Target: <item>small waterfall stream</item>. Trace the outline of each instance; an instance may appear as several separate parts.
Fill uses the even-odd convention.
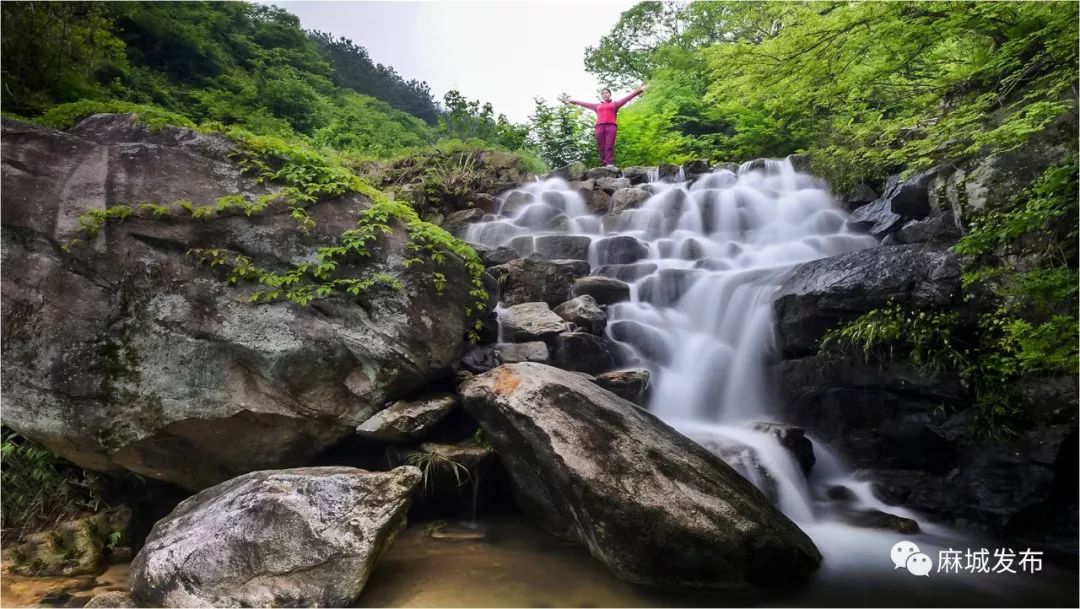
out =
[[[965,547],[971,540],[947,528],[926,522],[913,512],[884,504],[873,496],[868,482],[857,481],[841,459],[818,441],[813,443],[816,462],[808,477],[768,423],[783,423],[768,366],[776,359],[770,310],[778,287],[797,264],[878,245],[873,237],[851,232],[845,227],[846,215],[821,179],[796,171],[788,159],[742,165],[735,173],[721,168],[687,183],[681,173],[672,181],[660,181],[654,171],[640,188],[650,193],[636,205],[613,199],[606,214],[596,215],[568,182],[557,178],[529,183],[500,197],[500,211],[469,227],[466,240],[489,247],[510,245],[523,254],[532,251],[534,238],[546,235],[580,235],[589,237],[588,261],[592,273],[629,282],[631,300],[608,306],[607,336],[618,345],[623,366],[647,368],[651,375],[650,412],[720,456],[756,486],[814,539],[825,558],[820,577],[835,589],[889,587],[906,584],[893,572],[888,550],[899,540],[916,539],[922,551],[934,556],[946,546]],[[915,535],[855,526],[844,517],[854,510],[879,511],[918,521],[922,532]],[[988,591],[993,582],[939,574],[935,580],[966,588],[974,584]],[[845,502],[830,500],[826,494],[835,486],[847,487]]]

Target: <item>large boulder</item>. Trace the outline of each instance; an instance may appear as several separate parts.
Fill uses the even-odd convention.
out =
[[[647,244],[633,237],[627,236],[615,236],[598,240],[595,245],[595,250],[598,259],[602,265],[624,264],[631,264],[648,257],[649,249]]]
[[[613,393],[626,400],[641,406],[647,404],[650,374],[646,369],[638,368],[605,373],[597,375],[594,382],[601,387]]]
[[[82,467],[95,470],[126,469],[196,490],[253,470],[301,465],[344,437],[389,402],[422,390],[431,380],[449,375],[463,348],[469,280],[462,262],[451,255],[438,270],[447,278],[441,294],[434,286],[431,264],[406,267],[408,237],[401,226],[382,239],[366,262],[343,261],[339,270],[358,276],[381,271],[403,282],[403,290],[377,287],[356,296],[334,296],[305,307],[286,302],[251,305],[254,284],[227,285],[224,272],[185,253],[194,248],[222,248],[229,256],[243,254],[259,267],[278,270],[313,260],[315,248],[331,244],[370,203],[354,194],[308,207],[316,228],[301,233],[287,208],[273,207],[251,217],[229,212],[204,221],[179,210],[164,220],[140,216],[106,224],[97,236],[65,250],[61,246],[75,236],[82,212],[147,201],[165,204],[185,199],[204,206],[225,195],[252,196],[268,192],[227,159],[235,150],[227,139],[169,126],[156,133],[125,115],[98,115],[67,133],[3,119],[2,178],[4,423]]]
[[[530,302],[511,306],[502,311],[500,315],[500,320],[503,330],[504,339],[513,342],[525,342],[551,339],[557,334],[567,329],[567,323],[558,315],[550,309],[547,303],[541,302]]]
[[[850,321],[867,311],[893,303],[912,309],[940,307],[954,303],[959,296],[960,284],[960,266],[956,257],[948,251],[931,249],[915,244],[884,248],[872,248],[805,263],[795,268],[779,288],[773,307],[777,344],[786,357],[794,357],[814,351],[820,338],[830,329],[843,322]]]
[[[588,274],[589,264],[582,260],[541,260],[530,258],[512,260],[506,264],[490,267],[488,270],[499,282],[502,287],[502,303],[509,306],[529,302],[545,302],[554,307],[571,298],[571,289],[575,280]]]
[[[557,306],[553,311],[565,321],[573,323],[580,329],[590,333],[598,335],[602,334],[607,322],[606,314],[592,296],[582,295]]]
[[[202,491],[183,502],[155,526],[131,565],[130,583],[134,596],[147,605],[169,607],[216,606],[304,606],[342,607],[354,604],[376,564],[405,524],[409,503],[423,476],[417,468],[406,466],[387,472],[372,472],[346,467],[325,467],[253,472]]]
[[[596,386],[585,376],[540,364],[505,365],[491,372],[468,379],[458,388],[465,407],[480,423],[514,482],[518,502],[538,523],[558,535],[578,541],[622,579],[649,585],[741,588],[755,584],[793,584],[807,577],[822,560],[812,541],[753,486],[713,454],[638,407]]]
[[[586,295],[590,296],[598,303],[602,305],[609,305],[631,299],[629,285],[622,281],[602,276],[588,276],[577,279],[573,284],[571,293],[575,297]]]
[[[607,371],[615,366],[615,357],[608,342],[603,338],[587,332],[567,332],[555,336],[553,365],[563,369],[593,374]]]

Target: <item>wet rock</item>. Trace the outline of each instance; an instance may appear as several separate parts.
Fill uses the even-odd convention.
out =
[[[629,189],[631,185],[630,180],[626,178],[617,178],[604,177],[595,179],[595,185],[596,189],[600,190],[610,195],[612,195],[621,189]]]
[[[865,183],[858,183],[849,190],[841,194],[839,198],[841,206],[849,213],[876,200],[880,197],[875,190]]]
[[[222,267],[211,267],[186,252],[193,248],[224,248],[229,256],[243,253],[261,268],[282,269],[311,260],[315,250],[356,225],[356,214],[371,204],[355,193],[307,207],[316,228],[302,233],[283,206],[250,217],[229,211],[209,220],[193,219],[181,210],[168,219],[137,217],[107,224],[94,239],[75,245],[71,256],[58,247],[73,236],[81,212],[147,200],[171,205],[183,198],[205,206],[226,195],[258,196],[273,187],[249,179],[227,158],[233,144],[221,137],[168,126],[156,134],[126,115],[98,115],[93,128],[67,133],[3,119],[3,211],[4,423],[83,468],[100,471],[123,469],[197,490],[252,470],[300,465],[347,437],[382,405],[421,390],[432,380],[448,376],[464,347],[469,278],[462,261],[451,255],[438,269],[447,280],[440,294],[430,276],[436,268],[426,263],[406,268],[408,236],[401,227],[382,237],[367,259],[340,262],[339,273],[357,278],[384,272],[404,283],[401,291],[377,286],[356,297],[340,294],[307,307],[285,302],[251,305],[255,282],[228,285]]]
[[[586,179],[597,180],[605,178],[611,179],[618,178],[621,174],[617,168],[597,167],[598,168],[589,169],[586,173]]]
[[[658,167],[658,175],[660,180],[666,182],[674,182],[677,178],[680,172],[681,168],[680,166],[671,164],[660,164]]]
[[[610,212],[611,200],[611,195],[604,191],[598,189],[590,191],[583,197],[591,213],[599,215],[607,214]]]
[[[501,265],[521,257],[521,255],[514,248],[507,246],[500,246],[493,248],[483,248],[474,246],[480,255],[485,267]]]
[[[627,282],[633,282],[638,280],[655,272],[659,268],[655,263],[647,262],[627,264],[615,264],[603,265],[596,269],[595,274],[616,279]]]
[[[670,306],[676,304],[690,289],[695,282],[706,274],[704,271],[696,269],[661,269],[655,274],[644,279],[639,286],[639,300],[650,302],[658,306]]]
[[[871,248],[802,264],[795,268],[779,289],[773,307],[777,345],[786,357],[794,357],[814,351],[819,339],[830,329],[867,311],[884,306],[891,302],[907,308],[922,309],[942,307],[954,303],[959,296],[960,266],[952,252],[931,250],[916,244],[885,248]]]
[[[565,213],[555,208],[545,205],[534,205],[524,210],[514,220],[515,225],[539,231],[564,232],[568,230],[569,220]]]
[[[810,168],[810,160],[808,156],[801,154],[792,154],[785,157],[791,164],[794,169],[799,172],[808,172]]]
[[[464,408],[478,420],[515,484],[517,501],[539,524],[558,535],[579,541],[620,578],[641,584],[736,589],[750,585],[793,584],[816,569],[821,559],[811,540],[763,497],[760,492],[717,457],[635,406],[604,390],[578,374],[536,364],[514,364],[470,379],[460,387]]]
[[[652,195],[648,192],[640,189],[632,188],[622,188],[617,190],[611,195],[610,212],[618,212],[627,209],[637,209]]]
[[[919,534],[920,528],[917,521],[874,509],[866,509],[862,510],[847,510],[841,512],[841,516],[845,522],[856,527],[885,530],[908,535]]]
[[[672,356],[667,343],[665,335],[656,329],[632,320],[619,320],[609,324],[609,334],[615,340],[625,343],[647,359],[662,365],[670,365]]]
[[[470,441],[454,443],[427,442],[411,447],[394,446],[387,449],[387,461],[392,465],[412,465],[420,469],[423,475],[423,480],[414,510],[415,514],[426,517],[439,517],[454,516],[474,519],[478,513],[484,511],[495,499],[494,471],[496,455],[491,446]]]
[[[549,349],[546,343],[541,341],[532,341],[534,342],[514,343],[506,343],[498,345],[501,362],[508,363],[531,362],[548,363],[550,358],[549,355]]]
[[[535,197],[530,193],[518,190],[514,190],[507,195],[502,204],[499,213],[504,216],[514,217],[535,201]]]
[[[496,367],[502,363],[497,348],[492,345],[483,345],[469,348],[462,357],[461,362],[462,367],[466,370],[473,373],[482,373]]]
[[[610,347],[605,339],[587,332],[566,332],[555,337],[553,365],[561,369],[595,374],[609,370],[615,366],[615,359]]]
[[[556,306],[570,299],[572,287],[576,279],[588,275],[589,267],[587,262],[579,260],[558,260],[546,261],[534,259],[516,259],[505,264],[490,267],[488,271],[498,280],[502,287],[502,300],[504,304],[509,305],[541,301]]]
[[[657,167],[630,167],[623,169],[623,177],[627,178],[631,183],[633,185],[639,185],[647,183],[649,180],[649,173],[658,171]]]
[[[526,342],[538,340],[548,340],[567,329],[567,323],[549,308],[548,304],[543,302],[531,302],[511,306],[502,311],[500,315],[504,339],[515,342]]]
[[[804,429],[794,426],[771,422],[757,422],[752,424],[751,428],[757,431],[773,435],[785,449],[789,451],[799,465],[804,476],[809,476],[816,461],[812,442],[806,437]]]
[[[620,264],[631,264],[648,257],[649,253],[648,245],[634,237],[626,236],[616,236],[599,239],[595,245],[596,254],[601,265]]]
[[[418,439],[427,433],[457,406],[457,400],[454,395],[445,393],[431,393],[412,400],[399,400],[381,411],[357,427],[357,434],[363,437],[383,441],[393,441],[402,442]]]
[[[826,492],[826,496],[829,500],[847,503],[855,501],[857,497],[851,489],[842,485],[835,485],[829,487]]]
[[[881,245],[909,244],[914,243],[932,242],[955,243],[961,236],[961,231],[951,210],[937,212],[925,219],[908,222],[895,232],[890,234],[884,238]]]
[[[739,163],[729,162],[720,162],[713,166],[713,172],[728,171],[732,173],[737,173],[739,167]]]
[[[700,445],[723,460],[728,465],[762,492],[765,498],[774,506],[779,504],[779,489],[776,481],[769,469],[763,464],[757,450],[750,446],[741,443],[729,438],[719,437],[694,438]]]
[[[471,208],[450,213],[442,223],[442,227],[448,232],[459,237],[464,237],[469,224],[479,222],[484,219],[485,213],[483,210],[476,208]]]
[[[588,236],[574,235],[546,235],[537,237],[527,236],[516,237],[508,244],[523,257],[536,256],[546,260],[587,260],[591,240]]]
[[[587,171],[587,167],[582,162],[574,162],[565,166],[557,168],[550,173],[547,177],[557,177],[567,181],[577,181],[583,179]]]
[[[141,551],[132,562],[130,581],[133,594],[141,603],[169,607],[212,606],[351,606],[357,599],[376,564],[403,526],[412,495],[421,482],[421,472],[413,467],[400,467],[389,472],[372,472],[346,467],[322,467],[253,472],[207,489],[181,503],[173,512],[156,524]]]
[[[922,219],[931,214],[930,196],[929,189],[932,182],[939,178],[946,178],[956,170],[952,166],[941,165],[914,175],[905,180],[898,182],[894,190],[885,193],[885,197],[890,203],[890,211],[909,219]]]
[[[853,230],[866,232],[879,239],[898,229],[904,220],[902,216],[891,211],[891,205],[888,199],[882,198],[859,207],[853,211],[847,222],[847,226]]]
[[[646,406],[648,399],[649,382],[650,376],[648,370],[642,369],[633,369],[610,372],[595,376],[596,384],[626,400],[641,406]]]
[[[607,319],[606,314],[600,307],[596,300],[591,295],[583,295],[566,302],[555,308],[553,312],[564,320],[572,323],[584,331],[597,335],[601,335],[606,327]]]
[[[484,193],[472,193],[467,200],[470,206],[480,210],[487,214],[496,214],[498,211],[498,202],[497,198],[490,194]]]
[[[597,276],[580,277],[574,282],[571,293],[575,297],[586,295],[591,295],[600,305],[608,305],[623,301],[629,300],[629,286],[624,282],[607,277]]]

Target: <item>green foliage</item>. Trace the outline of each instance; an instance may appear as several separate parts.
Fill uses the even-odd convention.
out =
[[[984,210],[982,214],[974,216],[968,223],[968,231],[954,248],[956,252],[964,255],[979,256],[991,253],[1028,256],[1041,260],[1055,261],[1059,264],[1066,265],[1077,256],[1078,201],[1076,196],[1078,185],[1078,166],[1075,158],[1066,163],[1050,168],[1043,174],[1007,208]]]
[[[405,457],[406,464],[416,467],[422,472],[422,485],[424,494],[430,494],[434,487],[435,478],[439,470],[450,472],[459,487],[466,483],[470,478],[470,473],[467,467],[443,455],[433,451],[411,451]]]
[[[95,475],[82,470],[59,458],[43,447],[25,438],[7,426],[0,426],[0,452],[2,464],[2,528],[13,530],[20,536],[47,528],[60,521],[83,513],[99,511],[104,504],[101,494],[100,482]]]
[[[543,160],[553,167],[563,166],[575,162],[583,162],[589,165],[599,164],[593,132],[593,117],[581,108],[567,103],[568,97],[563,95],[558,106],[549,106],[543,99],[535,98],[535,109],[529,120],[529,144]]]
[[[185,117],[153,105],[137,104],[120,101],[104,101],[82,100],[54,106],[42,115],[31,120],[39,124],[56,129],[68,129],[84,118],[100,113],[131,113],[137,121],[146,124],[152,131],[158,131],[167,125],[195,128],[194,123]]]
[[[651,142],[671,153],[733,161],[808,151],[816,170],[842,189],[857,181],[874,181],[898,169],[915,170],[945,161],[959,163],[972,155],[1012,149],[1075,107],[1075,70],[1077,62],[1077,4],[1064,2],[959,4],[944,2],[717,2],[682,4],[643,2],[625,13],[613,29],[587,56],[586,67],[598,76],[622,83],[651,79],[650,98],[622,113],[619,146],[624,165],[656,161],[641,155]],[[646,121],[649,112],[661,117],[653,126]]]

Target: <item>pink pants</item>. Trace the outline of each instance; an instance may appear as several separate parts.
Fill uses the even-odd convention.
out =
[[[613,163],[615,141],[617,128],[616,124],[610,123],[604,123],[595,125],[595,136],[601,164],[605,166]]]

